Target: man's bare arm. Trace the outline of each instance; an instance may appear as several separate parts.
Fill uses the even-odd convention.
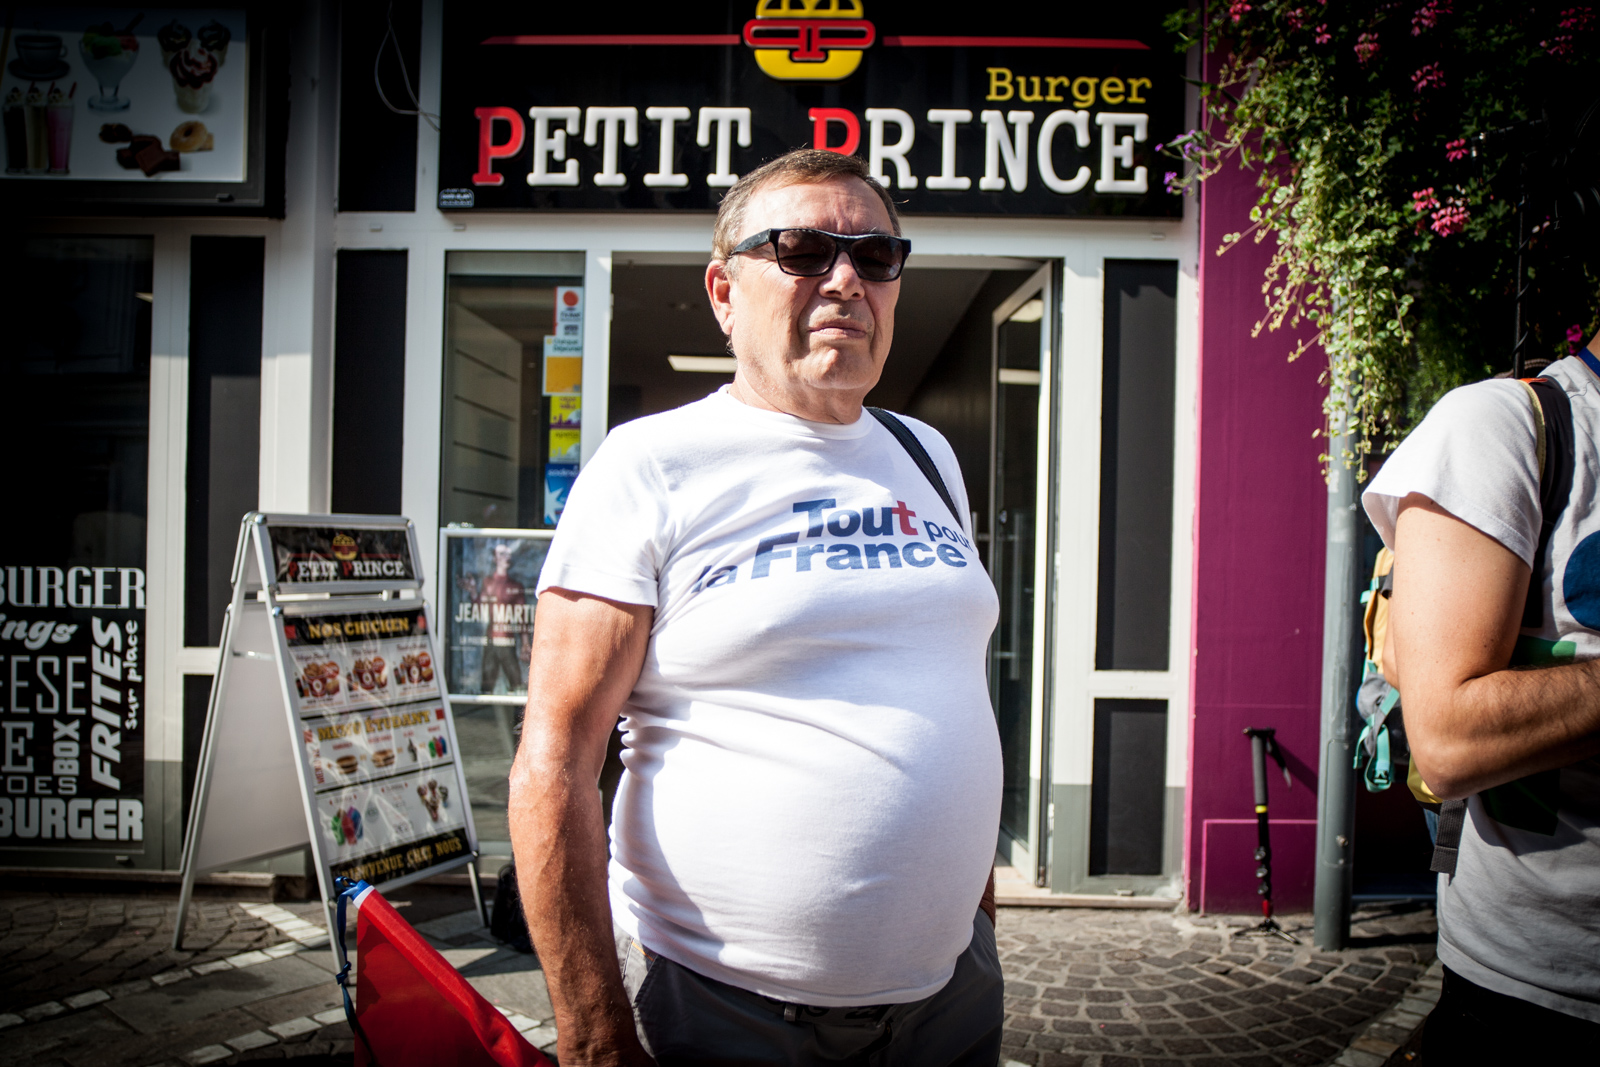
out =
[[[528,697],[520,745],[510,778],[509,825],[529,930],[547,980],[559,1035],[558,1056],[564,1065],[631,1065],[652,1063],[639,1042],[617,962],[607,890],[607,843],[597,782],[622,706],[641,673],[654,613],[651,607],[624,604],[551,588],[538,598]]]
[[[1445,799],[1460,798],[1538,771],[1561,767],[1600,753],[1600,660],[1536,670],[1509,670],[1529,581],[1529,567],[1506,547],[1417,493],[1403,500],[1395,534],[1397,564],[1389,614],[1397,676],[1389,678],[1402,692],[1407,736],[1420,772],[1432,791]]]

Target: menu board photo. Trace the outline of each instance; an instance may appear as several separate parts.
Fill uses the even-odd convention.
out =
[[[190,181],[243,183],[247,178],[250,60],[245,10],[221,8],[91,8],[40,5],[11,11],[1,78],[6,177],[55,182],[106,180],[134,182]]]
[[[472,843],[453,727],[435,667],[426,611],[416,605],[401,608],[284,615],[280,624],[311,809],[319,852],[332,874],[380,884],[472,853]]]
[[[451,699],[520,704],[525,700],[535,612],[535,589],[554,531],[461,529],[444,531],[445,633],[442,642],[447,657],[446,674]]]

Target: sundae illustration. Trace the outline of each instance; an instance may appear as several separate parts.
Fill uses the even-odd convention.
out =
[[[163,66],[169,66],[174,56],[187,48],[193,38],[189,30],[175,19],[157,31],[157,40],[161,49]]]
[[[216,56],[205,48],[192,45],[175,54],[168,66],[173,82],[179,109],[188,114],[203,113],[209,104],[211,85],[220,67],[220,63]]]
[[[214,20],[201,27],[197,34],[201,47],[210,52],[216,57],[219,67],[225,63],[229,44],[231,40],[231,30]]]
[[[129,99],[119,95],[119,85],[138,58],[140,44],[131,31],[143,15],[137,16],[123,30],[115,30],[109,22],[92,25],[85,32],[79,46],[84,64],[97,81],[100,89],[99,95],[89,98],[90,109],[110,112],[126,110],[130,105]]]
[[[448,800],[449,792],[448,787],[439,785],[436,780],[431,779],[424,785],[417,785],[417,791],[419,798],[428,812],[432,821],[438,822],[440,808],[448,808]]]

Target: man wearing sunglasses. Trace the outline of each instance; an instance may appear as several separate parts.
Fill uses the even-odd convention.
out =
[[[886,424],[862,407],[889,356],[902,269],[909,251],[890,198],[856,157],[802,150],[773,161],[730,188],[717,214],[705,287],[738,365],[733,383],[704,400],[616,428],[576,482],[541,575],[524,736],[512,776],[510,813],[523,901],[555,1009],[561,1063],[984,1065],[998,1063],[1003,1010],[990,881],[1001,792],[1000,746],[985,683],[985,654],[999,605],[966,529],[967,500],[952,449],[934,430],[914,420]],[[609,858],[595,781],[619,714],[625,731],[624,774],[613,811]]]

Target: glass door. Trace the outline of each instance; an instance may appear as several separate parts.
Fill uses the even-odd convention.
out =
[[[991,645],[988,682],[1001,736],[1004,771],[1001,853],[1010,852],[1012,865],[1037,884],[1044,884],[1048,830],[1042,783],[1049,781],[1044,765],[1044,731],[1049,720],[1044,704],[1044,658],[1048,567],[1041,546],[1048,543],[1048,435],[1052,329],[1050,270],[1042,267],[992,313],[992,390],[989,569],[999,595],[1000,617]]]

